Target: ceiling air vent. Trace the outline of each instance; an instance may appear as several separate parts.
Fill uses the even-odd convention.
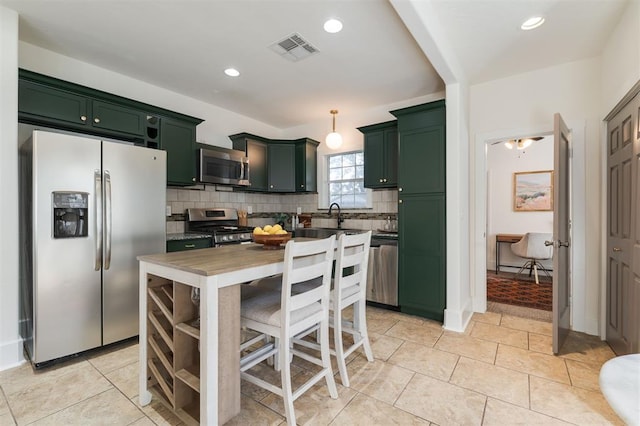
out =
[[[298,33],[293,33],[288,37],[269,46],[270,49],[279,55],[291,61],[296,62],[319,52],[318,50],[304,39]]]

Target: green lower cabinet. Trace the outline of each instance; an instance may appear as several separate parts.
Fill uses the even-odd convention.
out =
[[[400,227],[398,244],[399,256],[399,302],[402,312],[421,316],[443,322],[446,303],[446,233],[445,200],[444,194],[419,194],[417,195],[399,195],[398,223]]]
[[[211,238],[192,238],[194,239],[175,240],[171,240],[166,242],[166,252],[172,252],[208,248],[212,247],[212,242]]]
[[[167,183],[171,185],[184,186],[196,184],[196,159],[195,140],[196,132],[195,125],[189,123],[162,117],[160,120],[160,149],[167,151]]]

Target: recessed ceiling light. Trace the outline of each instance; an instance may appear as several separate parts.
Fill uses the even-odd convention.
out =
[[[240,72],[234,68],[228,68],[224,70],[224,72],[227,76],[236,77],[240,75]]]
[[[342,22],[340,20],[333,18],[331,18],[324,23],[324,30],[329,33],[336,33],[341,31],[343,26]]]
[[[524,22],[522,23],[521,28],[523,30],[531,30],[537,28],[542,25],[545,21],[544,17],[539,16],[535,16],[528,19]]]

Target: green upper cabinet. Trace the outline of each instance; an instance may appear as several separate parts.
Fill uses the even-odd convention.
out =
[[[258,191],[263,192],[268,190],[267,160],[268,156],[266,139],[247,133],[241,133],[229,136],[232,141],[233,149],[244,151],[249,161],[249,174],[250,186],[242,189],[243,190]]]
[[[364,186],[368,188],[393,188],[397,186],[398,152],[398,140],[397,123],[396,120],[357,128],[364,134]]]
[[[295,145],[290,143],[270,143],[268,146],[268,155],[267,159],[268,167],[268,180],[269,184],[268,189],[269,192],[296,192],[295,165]]]
[[[160,119],[160,144],[159,148],[167,152],[167,183],[171,185],[186,186],[196,184],[196,165],[195,142],[196,133],[195,129],[195,125],[164,117]]]
[[[446,304],[446,192],[445,170],[446,158],[445,106],[444,100],[390,112],[398,118],[398,246],[399,266],[398,273],[399,302],[401,311],[437,320],[443,321]]]
[[[317,192],[317,148],[320,142],[306,138],[295,141],[295,192]]]
[[[390,112],[398,117],[399,143],[399,158],[398,183],[399,191],[406,194],[433,192],[444,193],[446,189],[445,182],[445,164],[446,142],[445,124],[446,118],[444,101],[437,101],[431,103]]]
[[[138,138],[142,139],[145,133],[146,112],[109,102],[103,101],[29,81],[19,81],[19,113],[21,121],[37,124],[47,124],[56,127],[67,127],[72,129],[89,133],[118,137],[124,137],[125,139]]]
[[[90,100],[86,97],[33,82],[23,80],[19,80],[18,93],[18,110],[23,122],[36,122],[44,124],[49,124],[64,123],[70,126],[81,128],[89,126]]]
[[[200,119],[90,88],[29,71],[20,69],[18,87],[18,121],[24,123],[124,140],[140,145],[167,151],[167,183],[174,185],[192,185],[196,180],[196,159],[194,147],[197,125],[203,121]]]
[[[147,114],[138,110],[107,102],[94,100],[92,103],[92,112],[91,125],[106,132],[112,132],[115,134],[125,134],[142,137],[145,133],[146,120]]]
[[[318,189],[316,183],[317,163],[317,150],[318,142],[308,138],[293,140],[274,140],[247,133],[241,133],[228,136],[232,141],[234,149],[244,151],[249,160],[251,187],[238,189],[265,192],[314,192]]]

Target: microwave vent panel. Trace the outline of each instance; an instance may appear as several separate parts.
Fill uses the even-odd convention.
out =
[[[293,33],[287,37],[269,46],[270,49],[279,55],[290,61],[295,62],[299,61],[319,52],[318,49],[313,46],[297,33]]]

